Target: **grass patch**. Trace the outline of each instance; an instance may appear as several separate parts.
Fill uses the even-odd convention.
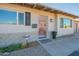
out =
[[[21,44],[17,44],[15,45],[11,45],[7,47],[0,48],[0,52],[4,53],[5,52],[10,52],[15,50],[22,49],[22,48]]]

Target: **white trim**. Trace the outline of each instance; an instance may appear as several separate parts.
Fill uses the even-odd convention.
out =
[[[17,26],[18,24],[18,18],[19,20],[18,15],[18,11],[17,13],[17,17],[16,15],[17,21]]]
[[[24,14],[24,26],[25,24],[25,12]]]

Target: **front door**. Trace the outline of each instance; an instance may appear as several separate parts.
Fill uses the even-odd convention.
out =
[[[47,35],[47,17],[45,16],[39,16],[39,36],[46,37]]]

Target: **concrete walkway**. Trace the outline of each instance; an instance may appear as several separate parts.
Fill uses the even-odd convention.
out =
[[[66,56],[70,54],[74,51],[79,49],[79,33],[77,33],[73,36],[70,36],[58,38],[55,40],[52,39],[51,42],[47,43],[44,44],[40,42],[41,46],[43,46],[44,49],[50,54],[54,56]]]

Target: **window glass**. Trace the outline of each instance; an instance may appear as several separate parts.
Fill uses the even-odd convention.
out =
[[[24,25],[24,13],[18,13],[18,24],[23,25]]]
[[[25,12],[25,25],[27,26],[31,25],[31,13],[27,12]]]
[[[16,12],[5,10],[0,9],[0,24],[16,24],[17,22],[16,18],[17,14]]]

